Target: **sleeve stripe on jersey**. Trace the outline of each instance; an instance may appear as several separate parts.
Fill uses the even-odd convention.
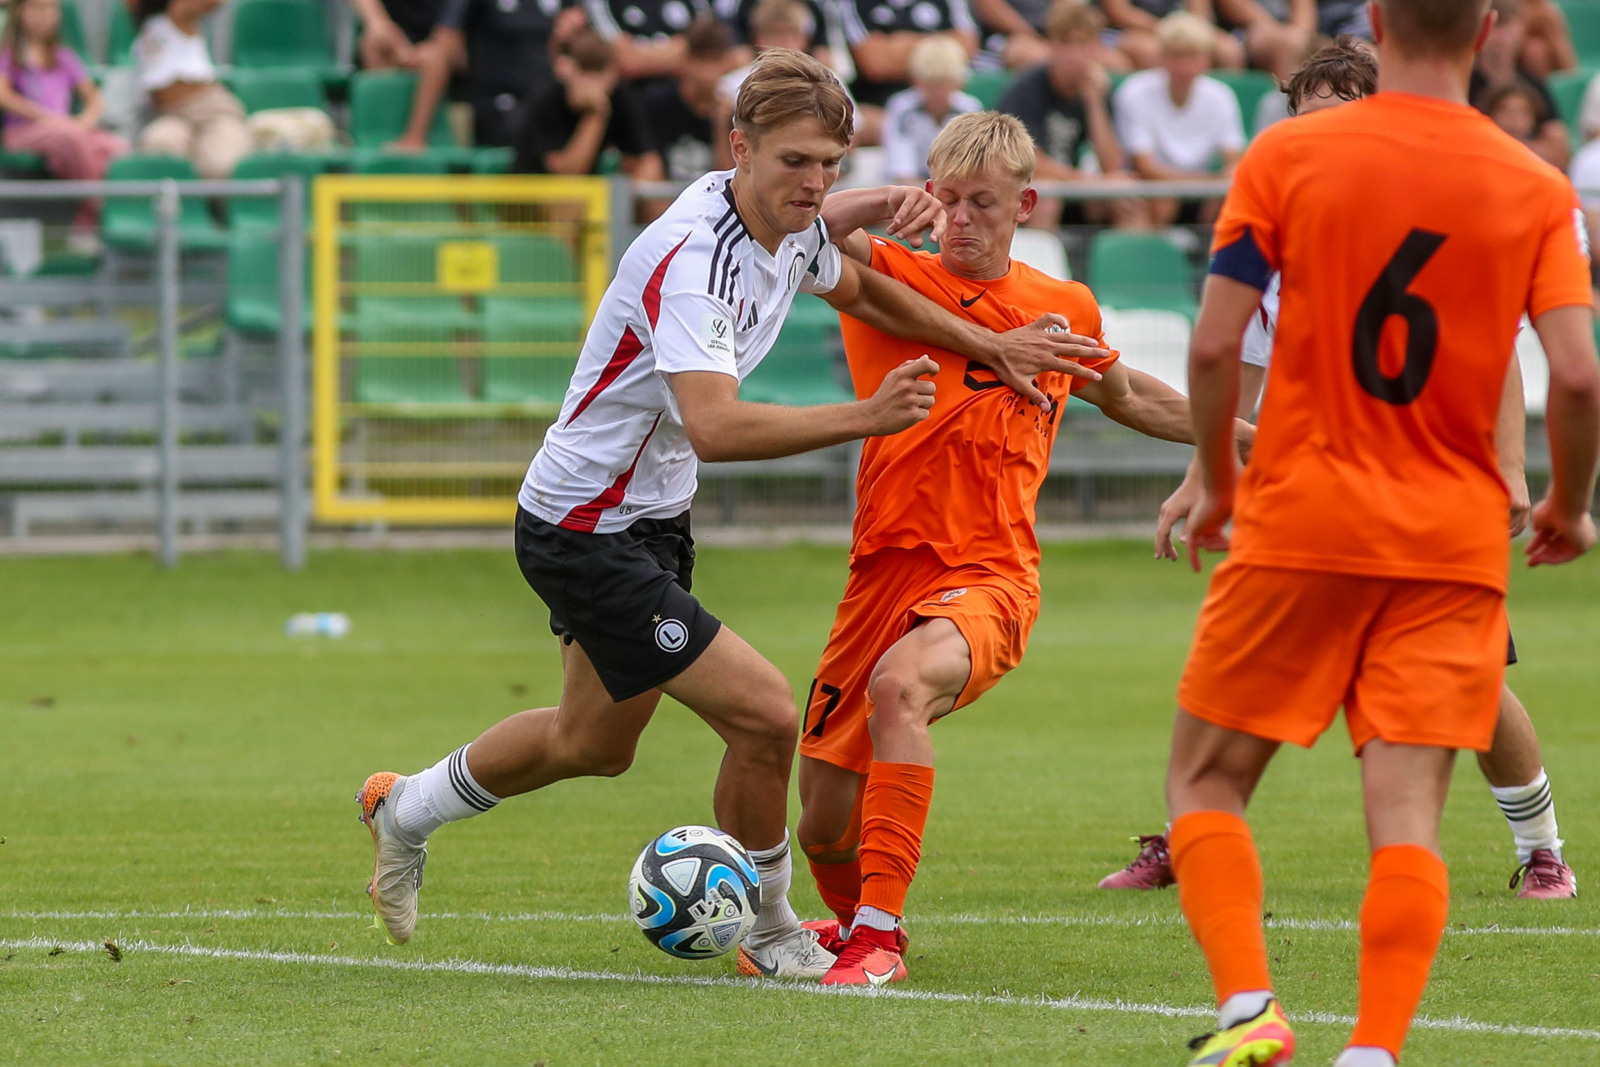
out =
[[[717,238],[708,273],[707,292],[725,300],[724,291],[730,289],[729,272],[733,265],[733,248],[749,234],[732,203],[714,228]]]
[[[563,425],[570,426],[603,391],[619,377],[643,350],[643,344],[631,326],[625,325],[612,356],[594,384],[587,392]],[[661,289],[668,266],[687,240],[687,236],[670,250],[649,278],[642,295],[642,302],[652,331],[659,317]]]
[[[1228,277],[1264,292],[1268,286],[1273,270],[1256,242],[1252,228],[1247,226],[1235,241],[1217,250],[1212,257],[1208,273]]]

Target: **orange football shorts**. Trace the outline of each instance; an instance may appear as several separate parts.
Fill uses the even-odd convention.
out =
[[[1217,567],[1200,614],[1195,640],[1179,686],[1179,707],[1198,718],[1241,732],[1309,747],[1331,724],[1341,704],[1355,751],[1375,737],[1394,743],[1487,751],[1495,729],[1505,665],[1508,626],[1503,593],[1463,583],[1397,579],[1262,567],[1225,561]]]
[[[1039,608],[1038,593],[983,566],[949,567],[931,548],[883,549],[853,563],[828,643],[810,689],[800,744],[801,754],[865,775],[874,757],[868,723],[872,708],[866,689],[880,657],[924,619],[948,618],[958,627],[968,646],[972,670],[954,706],[959,709],[973,702],[1019,664]]]

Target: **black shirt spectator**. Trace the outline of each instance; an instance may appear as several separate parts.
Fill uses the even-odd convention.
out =
[[[1082,98],[1063,96],[1052,86],[1048,64],[1021,73],[1005,91],[998,103],[997,110],[1014,115],[1022,121],[1041,153],[1069,167],[1077,167],[1083,147],[1088,141],[1088,115]]]
[[[762,0],[714,0],[714,13],[733,30],[735,44],[754,45],[754,36],[751,26],[751,16]],[[797,0],[805,7],[811,19],[811,40],[820,44],[826,44],[828,37],[827,29],[829,25],[827,12],[817,0]]]
[[[959,37],[971,52],[977,45],[977,28],[965,0],[844,0],[840,11],[846,38],[855,58],[858,73],[851,91],[859,104],[880,107],[895,93],[909,87],[907,64],[916,38],[929,33],[950,32]]]
[[[591,27],[616,48],[618,67],[623,78],[637,83],[675,77],[681,72],[686,56],[683,37],[695,16],[709,10],[708,0],[583,0]]]
[[[439,24],[464,36],[474,116],[474,138],[479,145],[506,146],[513,142],[520,105],[530,96],[553,81],[549,45],[560,11],[574,6],[578,0],[446,0]]]
[[[528,99],[515,147],[514,173],[595,174],[605,149],[614,148],[623,156],[623,170],[638,179],[660,178],[661,170],[645,115],[631,86],[618,80],[614,54],[609,44],[588,30],[574,35],[554,64],[556,80]]]
[[[683,72],[674,80],[655,83],[640,94],[652,138],[662,158],[668,178],[692,182],[714,167],[713,139],[719,108],[718,89],[720,80],[740,59],[735,51],[732,29],[711,13],[697,16],[684,36],[687,53]]]

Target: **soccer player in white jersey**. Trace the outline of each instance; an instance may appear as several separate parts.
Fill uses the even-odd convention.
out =
[[[1005,334],[992,333],[940,309],[902,285],[840,256],[819,214],[852,137],[852,105],[834,74],[805,54],[777,49],[761,56],[740,91],[730,141],[737,168],[700,178],[629,246],[591,326],[557,422],[548,432],[519,495],[515,550],[524,576],[550,610],[551,630],[562,639],[563,688],[559,706],[525,711],[501,722],[425,771],[404,778],[388,771],[370,776],[357,795],[377,852],[370,895],[389,938],[400,944],[412,936],[428,836],[444,823],[481,814],[503,799],[576,776],[622,774],[663,692],[697,712],[727,745],[712,801],[718,824],[748,848],[761,874],[761,908],[744,947],[764,975],[819,978],[834,961],[787,904],[791,868],[785,812],[799,723],[796,704],[785,677],[689,594],[694,556],[689,520],[698,461],[779,457],[902,429],[926,417],[935,400],[934,360],[910,360],[889,373],[876,395],[860,402],[804,409],[741,402],[737,387],[771,347],[797,290],[816,293],[839,309],[897,334],[957,349],[987,365],[1035,403],[1050,404],[1031,379],[1046,369],[1094,379],[1100,375],[1072,360],[1099,352],[1055,314]],[[913,234],[938,224],[939,204],[920,189],[895,190],[901,208],[890,230]]]
[[[1478,753],[1478,763],[1511,830],[1520,863],[1510,882],[1526,900],[1576,897],[1576,876],[1564,860],[1550,785],[1544,769],[1538,738],[1526,709],[1508,686],[1503,684],[1498,723],[1490,751]],[[1290,116],[1305,114],[1366,96],[1376,90],[1377,60],[1365,46],[1342,39],[1311,56],[1286,86]],[[1525,414],[1519,363],[1512,357],[1497,425],[1497,444],[1503,477],[1511,488],[1510,535],[1515,536],[1525,528],[1531,507],[1524,469]],[[1279,277],[1274,275],[1241,342],[1240,418],[1253,418],[1270,363],[1279,309]],[[1102,888],[1151,889],[1173,884],[1166,833],[1139,837],[1141,852],[1127,867],[1102,879]],[[1171,535],[1176,522],[1187,522],[1202,493],[1197,471],[1192,465],[1184,482],[1161,507],[1156,540],[1157,558],[1178,559]],[[1517,663],[1515,644],[1508,646],[1508,665]]]

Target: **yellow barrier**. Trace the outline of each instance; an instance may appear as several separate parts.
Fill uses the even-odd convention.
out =
[[[514,515],[516,487],[558,406],[583,336],[610,278],[610,191],[604,178],[328,175],[315,180],[313,231],[313,483],[317,521],[448,525],[508,523]]]

